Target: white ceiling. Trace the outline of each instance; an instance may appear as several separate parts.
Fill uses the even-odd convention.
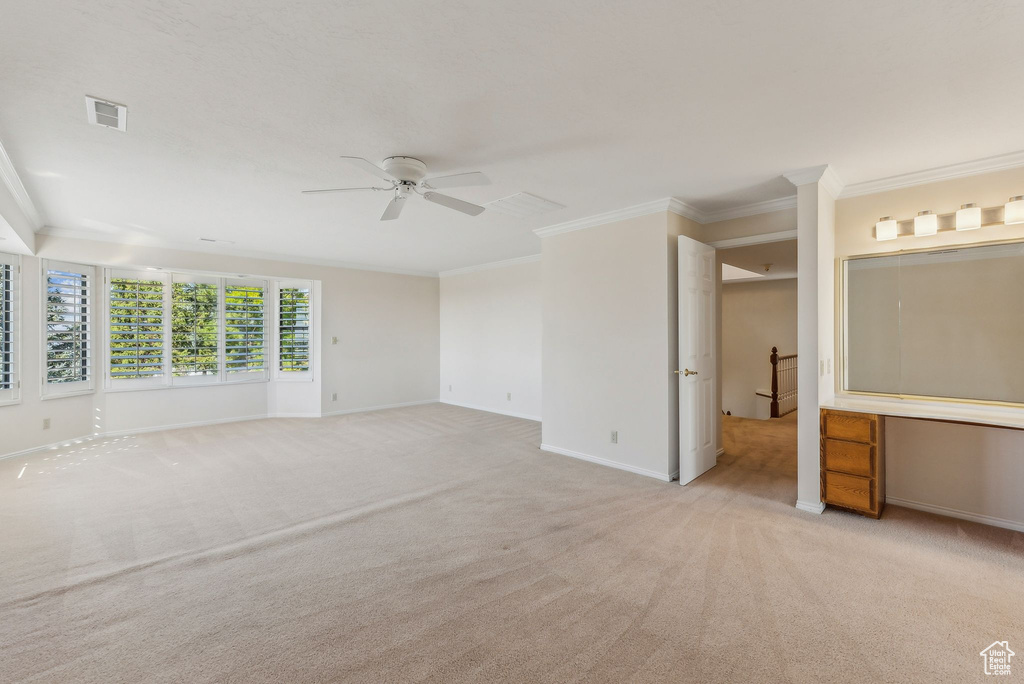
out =
[[[537,253],[540,244],[532,229],[670,196],[707,212],[793,194],[781,172],[829,162],[847,184],[1024,149],[1024,51],[1020,46],[1024,2],[851,1],[642,0],[626,3],[573,0],[367,2],[236,0],[200,3],[159,0],[32,1],[5,5],[0,26],[0,137],[47,225],[120,239],[180,242],[194,247],[199,236],[233,240],[235,249],[433,272]],[[424,202],[410,202],[400,221],[381,224],[384,194],[301,196],[299,190],[372,182],[337,158],[344,153],[377,160],[397,154],[420,157],[435,175],[482,170],[495,184],[450,193],[481,204],[523,190],[567,205],[562,210],[523,221],[489,212],[473,219]],[[128,133],[86,125],[86,93],[129,105]]]
[[[720,255],[723,263],[759,274],[764,279],[780,279],[797,277],[797,239],[788,240],[737,247],[720,250]],[[766,272],[764,268],[764,264],[771,264],[770,270]]]

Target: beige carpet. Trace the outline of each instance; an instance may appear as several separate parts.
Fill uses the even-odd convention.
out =
[[[795,510],[794,421],[727,420],[726,453],[719,466],[686,488],[539,451],[539,424],[448,406],[428,406],[315,420],[266,420],[94,441],[0,464],[0,681],[185,682],[421,681],[442,682],[700,681],[897,682],[984,681],[980,650],[999,638],[1020,654],[1013,677],[1024,678],[1024,535],[890,507],[880,522],[833,511],[817,516]]]

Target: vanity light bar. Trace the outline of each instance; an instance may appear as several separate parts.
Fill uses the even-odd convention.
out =
[[[933,236],[938,232],[940,219],[953,217],[955,229],[959,231],[973,230],[987,226],[1024,224],[1024,195],[1009,198],[1003,209],[1003,221],[982,224],[982,212],[986,210],[973,203],[965,204],[954,213],[938,215],[928,211],[921,211],[913,220],[914,227],[913,236]],[[898,220],[892,217],[882,217],[875,225],[875,236],[877,241],[895,240],[900,234]],[[987,211],[997,211],[999,207],[990,207]]]

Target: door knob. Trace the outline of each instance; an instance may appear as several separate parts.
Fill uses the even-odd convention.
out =
[[[688,369],[684,369],[684,371],[675,370],[675,374],[682,374],[687,377],[691,375],[698,375],[698,371],[692,371]]]

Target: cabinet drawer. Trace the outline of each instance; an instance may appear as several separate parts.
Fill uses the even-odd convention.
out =
[[[825,497],[826,503],[867,512],[874,512],[874,495],[872,479],[834,472],[826,471],[823,475],[825,482]]]
[[[873,466],[875,447],[869,444],[825,439],[825,450],[824,469],[866,477],[871,477],[875,475]]]
[[[825,436],[829,438],[864,443],[875,443],[875,428],[877,419],[874,415],[838,412],[829,410],[825,414]]]

